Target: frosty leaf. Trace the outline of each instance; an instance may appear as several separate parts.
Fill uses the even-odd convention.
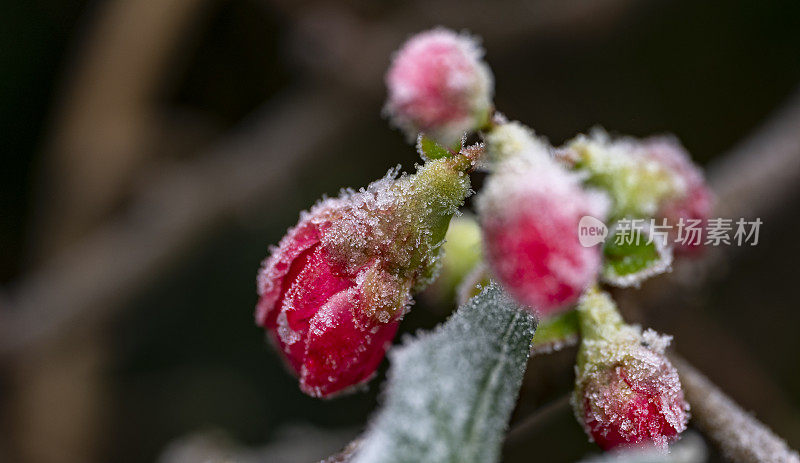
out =
[[[569,310],[561,314],[546,318],[540,321],[533,339],[533,343],[532,354],[546,353],[558,350],[563,347],[576,344],[580,331],[578,315],[575,310]]]
[[[443,325],[431,333],[421,335],[390,353],[391,367],[383,406],[367,431],[353,461],[357,463],[418,462],[435,463],[453,462],[466,463],[488,463],[498,461],[504,431],[516,400],[529,353],[530,342],[535,330],[535,322],[531,315],[521,309],[495,284],[491,284],[487,289],[464,305]]]
[[[672,257],[671,248],[663,245],[657,240],[648,243],[647,230],[640,231],[636,230],[632,231],[626,230],[627,234],[634,233],[631,237],[619,236],[620,230],[614,231],[612,236],[606,241],[603,251],[604,257],[602,276],[604,281],[614,286],[623,287],[637,286],[646,279],[659,274],[667,272],[671,269]]]
[[[417,141],[417,150],[420,156],[425,160],[433,160],[446,157],[452,154],[448,149],[439,144],[431,138],[423,134],[419,134]]]

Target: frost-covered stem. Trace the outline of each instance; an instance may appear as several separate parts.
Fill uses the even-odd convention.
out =
[[[341,452],[322,460],[318,463],[346,463],[350,462],[361,444],[361,438],[357,438],[350,442]]]
[[[716,443],[727,458],[738,463],[776,462],[785,463],[800,463],[800,457],[797,452],[789,448],[784,440],[777,436],[766,426],[739,406],[686,361],[676,356],[672,356],[671,361],[678,370],[686,396],[691,406],[693,418],[699,426],[712,441]]]
[[[596,287],[587,291],[586,298],[591,298],[594,303],[582,303],[577,306],[579,318],[581,333],[584,338],[597,339],[605,339],[613,335],[613,331],[624,325],[624,321],[610,298],[603,296]]]

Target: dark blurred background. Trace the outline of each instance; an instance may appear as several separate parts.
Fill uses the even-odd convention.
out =
[[[311,461],[334,451],[358,433],[377,404],[380,376],[366,392],[325,402],[304,397],[254,325],[255,274],[261,260],[303,210],[324,194],[335,195],[341,186],[363,186],[397,164],[412,170],[417,154],[380,116],[384,92],[381,78],[391,54],[409,34],[439,24],[481,35],[496,79],[496,106],[512,119],[520,119],[557,144],[597,124],[615,132],[638,135],[676,133],[699,163],[715,163],[789,100],[800,82],[800,4],[794,1],[726,2],[602,0],[592,1],[399,1],[177,0],[32,0],[3,2],[0,13],[0,116],[2,157],[0,215],[0,462],[192,461],[192,451],[235,449],[269,455],[265,461]],[[780,211],[764,216],[760,244],[733,256],[696,292],[675,295],[668,305],[638,308],[635,315],[655,328],[675,334],[677,349],[796,448],[800,445],[800,348],[796,261],[800,256],[796,201],[800,187],[794,186]],[[527,461],[538,451],[542,461],[573,461],[594,450],[566,410],[520,445],[508,446],[504,461]],[[566,381],[528,374],[515,422],[535,403],[563,394]],[[403,323],[405,333],[432,327],[451,311],[423,297]]]

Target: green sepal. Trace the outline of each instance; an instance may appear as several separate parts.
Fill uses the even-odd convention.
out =
[[[534,352],[545,352],[558,349],[559,347],[576,343],[580,333],[580,327],[578,314],[576,310],[572,309],[560,314],[545,318],[540,321],[532,342]]]
[[[620,235],[620,229],[614,229],[611,236],[606,240],[603,250],[603,261],[602,278],[604,282],[620,287],[638,286],[641,282],[653,276],[667,272],[671,269],[672,253],[670,248],[660,244],[655,240],[648,243],[648,233],[644,230],[626,230],[627,233],[633,234],[630,240]]]
[[[457,153],[460,148],[461,142],[458,142],[455,151],[451,151],[438,143],[433,139],[424,134],[420,133],[417,140],[417,150],[422,159],[426,161],[439,159],[452,156],[454,152]]]

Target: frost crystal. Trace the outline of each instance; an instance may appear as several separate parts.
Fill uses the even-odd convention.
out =
[[[583,337],[576,368],[576,388],[572,402],[577,419],[584,427],[588,435],[603,449],[643,445],[653,445],[663,449],[685,429],[688,418],[688,408],[677,372],[663,353],[672,337],[659,335],[650,329],[642,333],[639,327],[624,324],[609,296],[593,289],[582,297],[578,307]]]
[[[474,38],[466,34],[458,34],[445,28],[438,28],[415,35],[409,39],[396,54],[386,77],[389,95],[385,108],[393,123],[406,132],[409,140],[415,139],[418,132],[424,132],[446,146],[451,146],[458,141],[465,132],[479,128],[488,121],[492,102],[493,82],[491,72],[486,64],[482,61],[483,51]]]
[[[669,446],[669,453],[665,453],[663,449],[644,446],[640,448],[629,448],[605,453],[599,456],[583,459],[579,463],[706,463],[708,459],[708,451],[702,437],[698,434],[687,432],[682,436],[680,440]]]
[[[498,162],[504,160],[519,159],[536,164],[540,161],[548,158],[550,149],[546,141],[535,136],[532,130],[519,122],[515,121],[500,124],[488,133],[485,138],[488,151],[493,162]]]

